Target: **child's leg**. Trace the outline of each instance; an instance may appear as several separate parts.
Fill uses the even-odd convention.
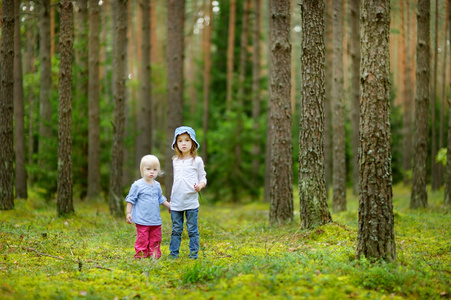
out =
[[[149,235],[149,226],[139,225],[140,224],[135,224],[137,229],[137,236],[135,244],[135,250],[136,254],[133,256],[136,258],[140,258],[145,257],[148,255]]]
[[[171,217],[173,225],[172,226],[172,231],[170,245],[170,254],[173,258],[177,258],[179,254],[179,250],[181,242],[181,236],[183,231],[184,213],[183,211],[171,211]]]
[[[154,257],[157,259],[161,257],[161,251],[160,247],[162,239],[161,230],[161,226],[148,226],[150,227],[149,234],[149,241],[148,256],[146,257]]]
[[[186,211],[187,225],[187,229],[190,240],[189,243],[190,254],[189,255],[190,258],[196,259],[198,258],[199,244],[198,218],[198,207],[197,209],[189,210]]]

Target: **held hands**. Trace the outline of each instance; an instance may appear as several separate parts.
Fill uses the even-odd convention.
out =
[[[205,183],[203,182],[198,183],[200,184],[194,184],[194,187],[197,192],[199,192],[205,187]]]

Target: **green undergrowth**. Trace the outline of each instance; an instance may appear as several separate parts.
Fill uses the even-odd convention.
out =
[[[46,202],[31,192],[29,200],[15,200],[15,210],[0,212],[0,299],[261,299],[436,299],[451,298],[451,215],[448,208],[442,206],[443,191],[430,193],[428,209],[409,210],[409,190],[399,185],[394,190],[394,206],[397,259],[395,263],[373,263],[365,259],[355,260],[358,217],[358,199],[348,191],[347,211],[333,215],[334,222],[312,230],[301,230],[299,226],[299,205],[295,199],[295,222],[279,227],[271,227],[268,222],[268,203],[250,203],[243,205],[202,205],[199,213],[200,251],[198,260],[188,259],[188,237],[185,230],[182,238],[181,257],[176,260],[168,259],[171,228],[169,213],[162,208],[163,226],[162,259],[133,260],[136,231],[134,226],[110,216],[107,203],[75,202],[76,214],[63,218],[56,218],[56,204]]]

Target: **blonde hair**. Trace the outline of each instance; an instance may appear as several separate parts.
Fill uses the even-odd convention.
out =
[[[185,133],[178,134],[175,139],[176,141],[174,145],[174,149],[176,153],[176,156],[173,157],[173,159],[176,157],[180,159],[183,158],[183,155],[179,148],[178,149],[177,140],[178,136],[185,134],[188,135],[188,136],[192,142],[191,148],[190,151],[190,155],[191,155],[193,159],[197,156],[197,144],[193,141],[191,137],[188,133],[184,132]]]
[[[160,163],[157,157],[153,155],[146,155],[142,157],[140,165],[140,172],[142,177],[143,175],[143,168],[144,164],[147,164],[151,166],[156,168],[158,172],[158,176],[159,175],[164,173],[161,171]]]

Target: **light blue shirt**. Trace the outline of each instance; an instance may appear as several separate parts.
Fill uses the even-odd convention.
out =
[[[162,221],[160,213],[160,206],[166,199],[166,197],[162,195],[162,190],[159,182],[155,181],[153,185],[149,184],[142,178],[133,183],[127,196],[125,201],[132,204],[133,206],[131,214],[134,223],[147,226],[158,226],[162,224]]]

